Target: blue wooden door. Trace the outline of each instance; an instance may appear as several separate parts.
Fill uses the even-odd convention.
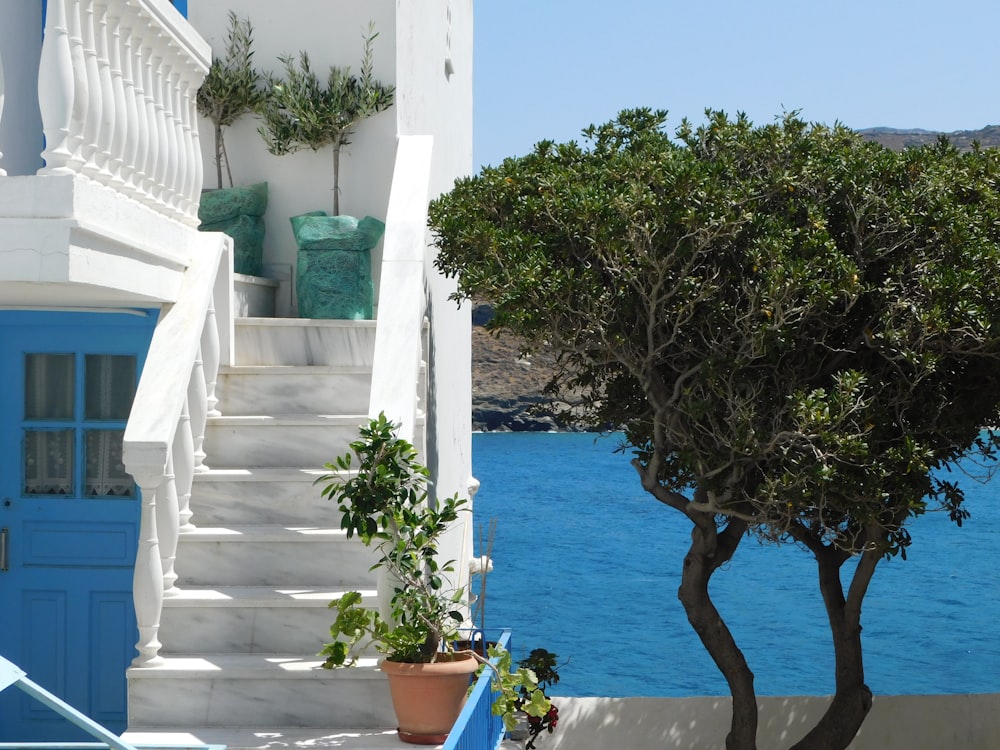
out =
[[[134,656],[137,633],[131,592],[140,510],[138,491],[120,462],[122,435],[154,323],[152,314],[0,312],[0,529],[7,551],[0,570],[0,654],[24,669],[30,678],[115,732],[127,727],[125,668]],[[0,741],[64,741],[89,739],[79,729],[14,689],[0,693]]]

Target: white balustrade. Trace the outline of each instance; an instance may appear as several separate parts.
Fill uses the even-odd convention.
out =
[[[219,234],[198,235],[205,246],[195,253],[185,274],[177,301],[161,314],[152,339],[125,432],[123,454],[126,469],[133,475],[142,493],[142,516],[134,579],[134,600],[140,639],[136,646],[139,654],[132,663],[136,667],[160,665],[159,623],[163,599],[177,594],[175,564],[180,534],[195,530],[191,522],[190,497],[195,471],[207,471],[203,446],[210,388],[217,379],[220,359],[217,309],[229,310],[229,304],[212,302],[214,293],[228,294],[229,284],[217,284],[217,276],[231,273],[232,241]],[[221,323],[231,328],[231,319]]]
[[[49,0],[38,77],[38,94],[46,145],[42,154],[45,164],[38,174],[82,174],[191,227],[198,225],[197,210],[203,169],[197,132],[196,94],[210,62],[210,48],[193,30],[160,4],[149,0]]]

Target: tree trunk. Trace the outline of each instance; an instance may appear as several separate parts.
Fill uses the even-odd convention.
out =
[[[713,603],[708,591],[708,583],[714,571],[731,557],[746,527],[744,523],[731,519],[724,533],[727,545],[720,545],[714,519],[706,514],[700,514],[707,517],[707,522],[697,522],[692,532],[692,542],[683,564],[682,579],[678,594],[689,621],[706,649],[727,681],[733,699],[731,726],[726,741],[726,750],[755,750],[758,718],[756,699],[753,683],[754,677],[732,635]]]
[[[815,726],[790,750],[844,750],[855,737],[872,706],[872,694],[870,688],[865,684],[860,620],[861,604],[879,558],[875,552],[864,552],[853,577],[849,597],[845,599],[840,578],[840,569],[848,557],[844,552],[827,547],[813,548],[817,560],[820,586],[829,621],[834,644],[836,689],[833,699],[827,710]]]
[[[217,188],[220,189],[223,187],[222,176],[222,148],[223,140],[222,127],[216,123],[214,128],[215,150],[215,155],[217,178]]]

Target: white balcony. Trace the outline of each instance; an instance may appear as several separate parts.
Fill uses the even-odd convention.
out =
[[[5,6],[0,32],[0,298],[4,305],[155,305],[175,299],[196,241],[197,209],[203,171],[194,98],[211,58],[208,45],[166,0],[47,0],[43,32],[41,2],[14,0]]]

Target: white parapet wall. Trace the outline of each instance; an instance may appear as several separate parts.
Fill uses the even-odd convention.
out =
[[[727,697],[663,698],[555,698],[561,716],[555,732],[537,741],[538,750],[607,750],[612,747],[633,750],[722,750],[731,717],[731,700]],[[875,696],[872,710],[849,750],[994,750],[1000,747],[1000,693],[963,695]],[[760,711],[757,744],[763,750],[778,750],[792,746],[817,722],[829,703],[829,697],[765,697],[757,699]]]

